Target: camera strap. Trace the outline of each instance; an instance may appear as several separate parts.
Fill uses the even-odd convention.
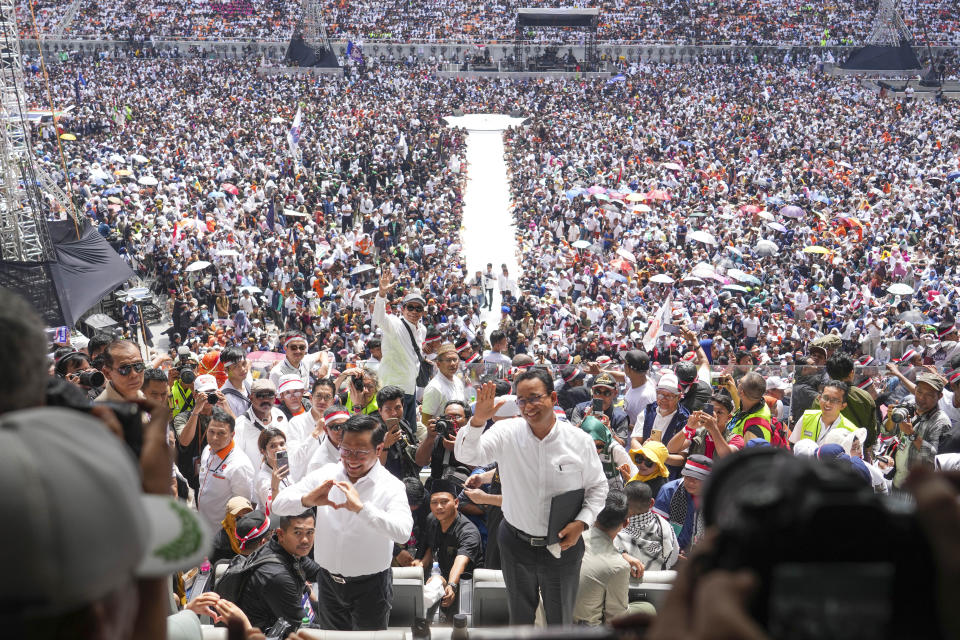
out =
[[[416,355],[421,365],[423,364],[424,360],[420,349],[415,339],[412,331],[410,327],[406,321],[401,318],[401,322],[408,334]]]

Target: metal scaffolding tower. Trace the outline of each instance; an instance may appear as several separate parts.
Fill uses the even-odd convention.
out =
[[[25,104],[21,55],[14,0],[0,0],[0,174],[0,260],[35,263],[54,259],[54,249],[48,233],[44,212],[45,208],[38,184],[38,172],[34,164]]]
[[[320,3],[316,0],[303,0],[303,13],[300,24],[301,32],[306,44],[316,50],[332,50],[323,19]]]
[[[866,41],[867,44],[882,46],[899,46],[902,40],[913,43],[913,38],[907,26],[898,12],[896,5],[896,0],[880,0],[870,33]]]

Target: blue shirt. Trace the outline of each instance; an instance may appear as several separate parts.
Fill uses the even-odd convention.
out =
[[[678,542],[682,550],[688,550],[692,541],[694,531],[695,509],[693,496],[682,489],[683,477],[665,483],[658,492],[653,508],[654,512],[670,521],[676,533]],[[675,494],[679,489],[685,493],[687,509],[683,524],[677,532],[677,524],[671,519],[670,512],[670,505]]]

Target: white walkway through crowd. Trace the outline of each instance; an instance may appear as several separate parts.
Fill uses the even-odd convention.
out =
[[[465,262],[471,276],[478,270],[485,270],[487,263],[492,263],[496,274],[501,274],[500,265],[506,264],[512,278],[516,280],[520,275],[514,225],[512,220],[509,184],[504,157],[503,130],[521,123],[524,119],[494,114],[468,114],[463,116],[445,118],[449,124],[466,128],[469,133],[466,143],[466,170],[469,176],[464,196],[463,230],[462,237]],[[498,326],[501,302],[497,291],[492,310],[482,312],[481,317],[487,324],[487,334]]]

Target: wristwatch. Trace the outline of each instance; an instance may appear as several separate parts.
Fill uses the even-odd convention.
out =
[[[917,438],[918,436],[916,432],[913,433],[906,436],[907,438],[910,442],[914,442]]]

